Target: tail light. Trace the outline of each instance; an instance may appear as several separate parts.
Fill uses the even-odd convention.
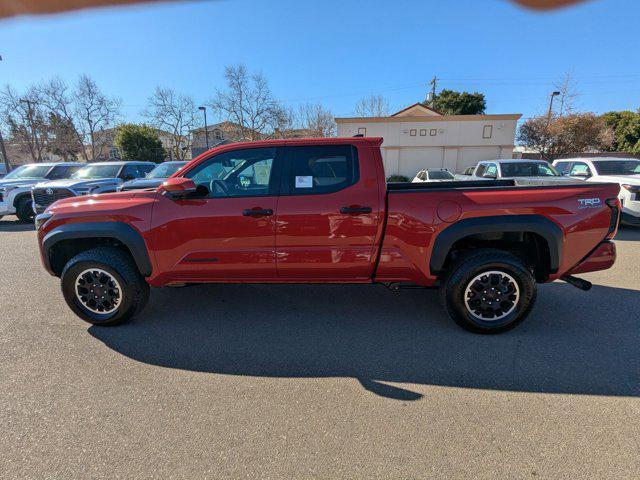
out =
[[[621,209],[621,204],[619,198],[615,197],[615,198],[606,199],[605,203],[609,206],[611,210],[610,223],[608,231],[605,239],[612,239],[615,235],[617,231]]]

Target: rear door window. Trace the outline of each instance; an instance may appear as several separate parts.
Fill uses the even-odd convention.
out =
[[[570,171],[570,175],[575,176],[590,176],[592,175],[591,171],[586,163],[580,162],[574,162]]]
[[[342,146],[328,145],[326,146],[294,146],[286,148],[286,155],[289,174],[285,176],[287,184],[283,190],[295,195],[329,193],[341,190],[357,182],[358,178],[357,151],[353,146]]]
[[[558,162],[555,166],[558,171],[559,171],[561,175],[566,175],[570,172],[571,166],[571,162]]]

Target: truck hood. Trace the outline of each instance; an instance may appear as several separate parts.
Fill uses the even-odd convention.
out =
[[[112,185],[118,185],[123,181],[116,178],[109,178],[107,179],[89,179],[85,180],[77,179],[64,179],[52,181],[47,181],[36,184],[36,188],[69,188],[71,189],[87,187],[100,187]]]
[[[155,194],[155,192],[145,192],[132,191],[128,192],[122,192],[86,195],[71,197],[59,200],[52,204],[47,210],[54,213],[58,210],[67,210],[70,206],[79,211],[84,207],[92,209],[100,209],[101,207],[118,208],[126,207],[126,202],[143,193],[148,193]]]
[[[572,184],[581,183],[581,180],[573,178],[563,177],[553,177],[531,176],[529,177],[505,177],[500,179],[507,180],[514,180],[517,185],[536,185],[538,186],[551,185]]]
[[[621,175],[615,176],[603,175],[595,176],[591,178],[592,181],[596,181],[600,182],[611,183],[627,184],[636,185],[640,185],[640,175]]]
[[[141,179],[132,180],[124,182],[122,186],[124,190],[131,189],[137,189],[154,188],[160,186],[167,178],[139,178]]]
[[[17,188],[18,187],[29,187],[34,185],[43,180],[41,179],[10,179],[6,180],[0,180],[0,188],[7,187]]]

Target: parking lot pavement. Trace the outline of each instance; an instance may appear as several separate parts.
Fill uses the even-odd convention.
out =
[[[640,467],[640,230],[622,230],[617,241],[619,258],[614,269],[584,276],[595,283],[591,292],[583,292],[560,282],[541,287],[534,314],[516,330],[499,336],[477,336],[461,330],[444,316],[435,291],[408,290],[395,293],[378,286],[205,286],[154,290],[148,307],[136,321],[116,328],[90,327],[71,314],[60,295],[58,282],[40,267],[33,229],[3,220],[0,224],[2,267],[0,285],[0,478],[377,478],[637,478]]]

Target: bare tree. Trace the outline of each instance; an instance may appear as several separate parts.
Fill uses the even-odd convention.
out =
[[[551,161],[561,156],[572,154],[578,155],[591,150],[600,150],[605,149],[613,143],[613,131],[602,118],[592,113],[578,113],[565,115],[555,118],[549,123],[547,117],[543,115],[529,119],[520,126],[517,139],[522,144],[538,152],[544,160]]]
[[[97,141],[96,134],[101,131],[114,126],[120,111],[120,100],[106,96],[99,88],[93,79],[84,74],[80,76],[73,94],[74,98],[73,104],[74,108],[74,115],[76,119],[75,127],[83,137],[85,143],[90,144],[90,160],[95,160],[101,157],[104,149],[109,143],[104,141]]]
[[[83,145],[84,141],[83,136],[75,125],[81,122],[76,117],[77,110],[74,105],[75,97],[65,82],[59,78],[55,77],[50,80],[42,83],[37,88],[42,105],[48,110],[50,123],[54,138],[52,138],[52,152],[61,155],[65,159],[73,153],[81,155],[85,161],[89,160],[87,152]],[[59,152],[53,152],[54,149]]]
[[[32,86],[23,96],[7,85],[0,94],[0,106],[4,122],[7,126],[12,140],[20,144],[25,152],[29,153],[34,162],[41,162],[47,147],[48,128],[46,115],[42,106],[38,90]]]
[[[557,103],[558,107],[557,109],[559,117],[565,114],[572,114],[575,110],[576,102],[580,95],[580,93],[577,88],[577,82],[572,72],[569,71],[558,81],[554,85],[555,90],[560,92]]]
[[[266,78],[260,73],[250,75],[244,65],[228,66],[225,69],[226,90],[217,92],[215,97],[211,102],[211,107],[220,117],[237,125],[238,130],[235,135],[240,139],[256,140],[273,133],[278,126],[282,124],[283,118],[286,116],[282,107],[274,98],[269,88]]]
[[[389,115],[389,102],[381,95],[371,95],[361,99],[356,104],[354,114],[358,117],[383,117]]]
[[[300,127],[312,131],[314,136],[321,137],[330,137],[336,135],[336,124],[332,112],[326,109],[320,104],[308,104],[300,105],[299,110]]]
[[[172,134],[169,148],[171,158],[178,160],[185,160],[189,159],[192,140],[190,132],[199,125],[198,111],[194,100],[189,96],[177,93],[169,88],[157,87],[153,95],[148,98],[147,106],[142,115],[148,119],[149,123],[157,129],[167,131]]]

